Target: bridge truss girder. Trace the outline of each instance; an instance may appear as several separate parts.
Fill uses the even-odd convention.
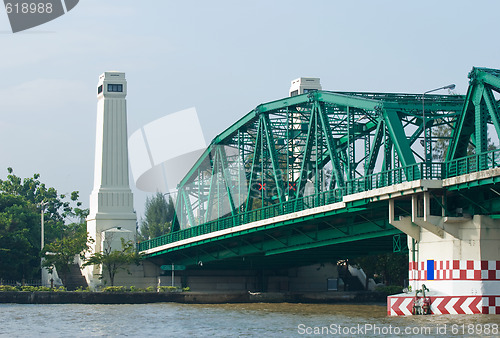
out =
[[[495,99],[494,92],[500,93],[500,70],[474,67],[469,74],[470,82],[464,105],[463,112],[454,124],[452,136],[446,159],[448,161],[467,156],[470,151],[477,153],[487,152],[489,144],[488,129],[488,124],[493,124],[496,133],[500,136],[500,119],[499,102]]]
[[[305,196],[335,189],[344,189],[347,182],[370,174],[416,163],[416,157],[421,158],[417,140],[423,138],[422,94],[394,94],[335,92],[318,91],[260,105],[215,138],[179,185],[176,212],[177,221],[182,229],[202,224],[212,220],[296,199]],[[444,119],[456,123],[463,105],[464,96],[426,95],[426,117],[428,128]],[[380,149],[384,149],[383,156],[379,156]]]

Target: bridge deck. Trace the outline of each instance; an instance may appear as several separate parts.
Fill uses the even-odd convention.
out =
[[[453,191],[494,184],[500,181],[500,149],[480,155],[474,155],[448,163],[432,163],[427,171],[424,164],[417,164],[419,171],[433,179],[420,179],[405,181],[407,176],[411,177],[412,173],[416,172],[415,165],[410,168],[401,168],[375,174],[362,180],[358,179],[348,183],[345,190],[339,189],[309,196],[268,207],[220,219],[201,225],[162,236],[139,244],[139,250],[147,257],[151,258],[190,249],[201,250],[205,255],[214,259],[221,259],[220,252],[210,255],[208,246],[215,243],[228,247],[233,239],[234,248],[224,247],[226,252],[225,257],[259,253],[268,256],[296,250],[301,250],[341,243],[393,235],[401,232],[387,222],[387,201],[394,198],[404,200],[411,195],[427,191]],[[270,242],[266,245],[258,244],[264,238]],[[470,163],[484,163],[481,167]],[[188,260],[194,265],[197,259]],[[176,254],[177,263],[181,258]],[[470,165],[462,166],[463,161]],[[404,206],[400,213],[404,214]]]

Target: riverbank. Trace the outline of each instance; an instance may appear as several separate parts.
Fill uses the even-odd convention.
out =
[[[13,292],[0,292],[0,303],[35,304],[140,304],[170,302],[192,304],[213,304],[236,303],[325,303],[377,303],[386,302],[387,294],[382,292],[333,292],[311,293],[277,293],[227,292],[121,292],[46,292],[40,291],[30,292],[17,291]]]

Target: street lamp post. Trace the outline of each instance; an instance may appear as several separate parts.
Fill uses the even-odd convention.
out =
[[[45,201],[39,203],[39,204],[41,207],[41,251],[43,251],[44,245],[44,214],[45,206],[49,203]],[[41,280],[42,286],[46,286],[44,285],[43,284],[43,256],[41,259]]]
[[[431,151],[428,146],[427,133],[426,125],[425,108],[425,95],[429,93],[441,90],[448,89],[452,90],[455,88],[455,84],[451,84],[449,85],[448,85],[431,90],[424,92],[422,98],[422,117],[423,121],[424,143],[424,160],[426,168],[425,172],[428,172],[429,163],[429,159],[431,155]]]

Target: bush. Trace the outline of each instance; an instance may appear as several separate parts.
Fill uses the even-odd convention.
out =
[[[127,289],[123,286],[109,286],[101,289],[102,292],[125,292],[126,290]]]
[[[0,292],[11,291],[18,291],[18,290],[15,286],[5,285],[0,285]]]
[[[90,292],[90,288],[87,286],[85,289],[81,286],[80,286],[74,291],[77,292]]]
[[[179,288],[174,286],[160,286],[158,289],[159,292],[173,292],[179,290]]]
[[[403,287],[401,286],[394,285],[391,285],[387,286],[377,286],[375,290],[376,291],[385,293],[388,295],[396,294],[404,292],[403,291]]]
[[[37,291],[38,288],[34,286],[21,286],[20,291],[31,292]]]
[[[189,292],[190,291],[190,287],[185,287],[181,289],[183,290],[181,291],[185,292]]]
[[[36,288],[36,291],[49,292],[53,290],[50,287],[40,286]]]
[[[152,287],[154,286],[150,286],[146,288],[146,292],[156,292],[156,288]]]

